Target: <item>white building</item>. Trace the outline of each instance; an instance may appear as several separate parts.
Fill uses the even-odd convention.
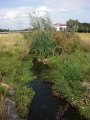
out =
[[[65,24],[55,23],[57,24],[53,24],[53,28],[57,30],[55,31],[60,31],[62,28],[63,30],[67,28],[67,25]]]

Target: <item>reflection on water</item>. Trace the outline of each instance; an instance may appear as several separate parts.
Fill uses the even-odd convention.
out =
[[[36,93],[34,98],[32,102],[29,107],[28,120],[86,120],[86,119],[81,117],[76,109],[76,108],[67,105],[66,101],[54,96],[53,97],[51,86],[48,82],[41,80],[35,79],[37,80],[35,80],[30,83],[30,87],[32,87],[35,92]]]

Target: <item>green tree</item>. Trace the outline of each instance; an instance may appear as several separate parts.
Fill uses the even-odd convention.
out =
[[[80,23],[78,28],[78,32],[90,32],[90,23]]]
[[[53,39],[52,36],[53,35],[49,33],[49,32],[42,29],[38,30],[37,30],[32,33],[30,37],[30,38],[32,42],[30,43],[32,43],[31,46],[31,52],[35,54],[35,55],[39,55],[41,57],[42,56],[43,57],[47,57],[51,55],[51,54],[55,54],[53,53],[54,51],[54,43],[52,39]]]
[[[35,13],[29,14],[30,24],[30,25],[34,30],[30,36],[31,44],[32,42],[31,48],[31,52],[35,54],[43,57],[47,57],[52,54],[54,54],[54,48],[53,35],[52,22],[50,18],[48,13],[46,11],[46,14],[44,16],[38,15],[34,12]]]
[[[44,16],[41,16],[39,13],[38,16],[36,12],[32,12],[34,13],[29,14],[30,26],[32,29],[38,29],[51,30],[52,28],[52,21],[51,21],[48,13],[46,12]]]
[[[78,28],[78,24],[79,24],[78,20],[69,19],[67,22],[67,30],[70,32],[77,32]]]

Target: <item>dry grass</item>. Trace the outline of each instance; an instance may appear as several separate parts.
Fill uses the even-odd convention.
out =
[[[26,41],[25,40],[23,36],[23,34],[18,33],[15,33],[11,34],[0,34],[0,51],[7,49],[13,52],[17,51],[15,50],[18,49],[22,52],[24,51],[28,53],[29,49],[29,43]]]
[[[83,42],[90,45],[90,33],[77,33]]]
[[[90,52],[90,33],[77,33],[81,39],[83,48],[84,51],[89,52]]]
[[[25,40],[24,42],[23,37],[21,34],[17,33],[13,34],[1,34],[0,37],[0,46],[4,46],[10,48],[16,45],[16,44],[18,45],[22,44],[20,45],[24,45]]]

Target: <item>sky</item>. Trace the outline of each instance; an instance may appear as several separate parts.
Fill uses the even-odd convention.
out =
[[[58,23],[65,23],[70,19],[78,20],[78,21],[82,23],[85,22],[90,23],[90,0],[0,0],[0,28],[5,29],[17,30],[18,29],[24,29],[29,27],[29,19],[28,14],[32,14],[34,10],[34,12],[38,12],[42,15],[46,14],[44,13],[47,12],[48,12],[53,23],[53,24]]]

